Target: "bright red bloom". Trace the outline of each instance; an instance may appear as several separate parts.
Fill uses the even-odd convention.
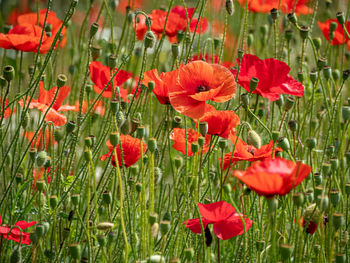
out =
[[[141,140],[127,135],[120,134],[120,140],[122,145],[124,165],[128,167],[134,164],[140,159],[141,155]],[[105,154],[106,155],[101,156],[100,160],[104,161],[112,155],[111,160],[112,165],[116,167],[116,164],[114,154],[113,147],[109,140],[108,140],[106,144],[107,145],[109,149],[109,153]],[[120,149],[120,145],[119,143],[116,147],[118,160],[118,164],[121,168],[122,162]],[[147,146],[143,141],[142,143],[142,151],[143,155],[146,152]]]
[[[52,106],[49,110],[45,118],[46,122],[52,121],[55,126],[64,126],[67,121],[67,117],[62,114],[58,112],[62,110],[61,107],[63,102],[67,96],[71,89],[67,86],[63,86],[59,88],[57,96]],[[38,100],[33,99],[30,103],[29,108],[31,109],[35,108],[39,110],[44,113],[48,110],[48,108],[54,100],[57,89],[57,87],[52,87],[49,91],[45,91],[44,84],[41,80],[39,83],[39,95]],[[20,106],[23,107],[25,102],[19,101]]]
[[[92,111],[89,113],[96,113],[102,116],[104,116],[105,112],[105,107],[103,106],[103,102],[100,100],[98,100],[94,105]],[[73,111],[78,112],[79,110],[79,101],[76,101],[75,105],[62,105],[60,108],[61,111]],[[85,114],[94,102],[94,100],[90,100],[90,104],[88,104],[88,101],[84,100],[83,102],[82,109],[82,113]]]
[[[191,118],[201,118],[205,113],[214,107],[204,102],[210,100],[216,102],[224,102],[232,98],[236,91],[236,86],[234,77],[227,68],[216,64],[211,64],[201,61],[193,61],[179,68],[177,81],[169,86],[169,96],[171,105],[179,112]]]
[[[113,93],[112,86],[111,82],[105,90],[104,89],[111,78],[111,70],[109,66],[104,66],[101,62],[97,61],[90,62],[89,68],[91,79],[95,85],[94,84],[94,89],[97,94],[100,94],[103,90],[102,96],[107,98],[111,98]],[[131,73],[120,69],[114,78],[113,83],[114,86],[113,89],[115,89],[115,86],[120,86],[130,78],[131,77]],[[122,98],[126,101],[127,99],[128,91],[120,87],[119,90]],[[116,67],[114,71],[118,70]],[[117,91],[115,91],[115,92],[117,96]]]
[[[245,171],[235,171],[234,175],[251,189],[255,191],[257,194],[269,197],[276,195],[286,195],[294,188],[300,184],[311,172],[311,167],[300,162],[295,163],[291,161],[281,158],[277,158],[275,159],[265,159],[259,162],[255,162]]]
[[[269,13],[271,9],[275,8],[278,9],[279,7],[279,2],[280,4],[280,8],[283,13],[287,14],[294,11],[297,15],[305,15],[309,14],[313,12],[313,10],[307,6],[309,0],[249,0],[248,5],[248,9],[252,12],[265,13]],[[241,6],[245,8],[246,4],[246,0],[238,0],[238,1],[241,5]],[[296,1],[295,10],[294,9],[294,5]]]
[[[7,226],[1,226],[1,215],[0,218],[0,234],[4,239],[13,240],[16,242],[20,242],[21,236],[21,231],[17,228],[13,228],[11,231],[11,227]],[[29,222],[23,221],[18,221],[15,225],[22,229],[22,230],[30,227],[36,224],[38,222],[36,221]],[[22,237],[21,244],[25,244],[29,245],[31,242],[30,238],[29,233],[22,231]]]
[[[325,38],[329,41],[330,24],[334,21],[337,25],[337,27],[335,31],[334,32],[334,37],[331,43],[333,45],[342,45],[346,43],[349,39],[345,33],[343,28],[337,20],[338,19],[329,19],[324,22],[318,21],[318,25],[320,28]],[[349,32],[350,30],[350,22],[346,22],[346,27]]]
[[[304,218],[301,218],[301,224],[304,228],[306,233],[311,234],[311,235],[315,233],[317,229],[319,224],[315,222],[311,221],[313,220],[307,221],[309,220],[304,220]],[[307,224],[306,226],[307,222],[309,222],[308,225]]]
[[[236,115],[234,111],[228,110],[223,111],[219,111],[213,108],[212,110],[205,113],[204,116],[199,119],[200,122],[207,122],[208,124],[208,134],[213,135],[214,135],[225,138],[229,138],[229,134],[234,130],[234,128],[240,124],[240,120],[238,116]],[[197,123],[197,119],[194,119],[195,123]]]
[[[232,205],[224,201],[207,204],[203,204],[197,203],[200,211],[202,223],[204,230],[208,224],[213,224],[214,233],[219,239],[224,240],[230,239],[238,235],[242,235],[244,233],[248,231],[252,224],[252,220],[251,220],[244,215],[240,215],[237,213]],[[185,222],[186,226],[185,227],[190,229],[193,233],[202,234],[200,221],[199,217],[194,219],[190,219]],[[243,225],[242,219],[245,221]]]
[[[128,4],[131,3],[130,9],[131,8],[133,10],[142,9],[144,2],[144,0],[133,0],[130,2],[130,0],[119,0],[118,2],[117,11],[121,13],[125,13],[126,12],[126,8],[130,5]]]
[[[193,17],[195,10],[195,8],[186,8],[186,9],[182,6],[178,6],[180,5],[176,6],[171,9],[171,13],[175,13],[179,15],[184,19],[186,20],[186,24],[187,22],[187,15],[190,22],[190,30],[193,34],[195,31],[197,25],[197,28],[196,33],[200,33],[201,34],[205,32],[207,30],[208,26],[208,22],[206,18],[202,17],[199,22],[198,21],[199,19]],[[186,30],[186,26],[181,30],[185,31]],[[186,12],[187,10],[187,14],[186,16]]]
[[[42,128],[38,133],[36,138],[35,138],[31,144],[31,147],[39,149],[42,149],[45,142],[45,149],[49,149],[49,147],[53,144],[54,138],[53,140],[53,136],[52,132],[51,135],[48,129],[45,129],[45,135],[43,135],[43,133]],[[23,135],[24,137],[30,141],[33,139],[35,133],[31,131],[25,131]],[[54,143],[57,144],[56,140]]]
[[[12,25],[13,25],[17,24],[17,20],[19,16],[23,14],[30,13],[30,9],[27,7],[25,7],[24,10],[22,10],[19,8],[15,8],[12,10],[7,18],[7,24]]]
[[[287,94],[302,97],[303,95],[304,89],[303,85],[288,74],[290,70],[289,66],[284,62],[271,58],[262,60],[255,55],[247,54],[242,57],[238,80],[238,84],[240,85],[249,92],[249,85],[251,78],[255,77],[259,79],[258,87],[252,92],[266,98],[271,101],[279,100],[281,94]],[[237,70],[230,71],[236,76]]]
[[[37,13],[31,13],[25,14],[18,16],[17,21],[18,24],[11,29],[7,34],[0,33],[0,47],[7,49],[13,49],[22,51],[27,52],[37,52],[39,45],[46,13],[46,9],[39,10],[39,25],[37,25]],[[40,53],[44,54],[48,52],[52,44],[56,34],[59,30],[62,24],[61,20],[57,18],[56,14],[52,11],[49,11],[46,22],[47,26],[49,24],[52,26],[51,37],[44,32],[42,42],[40,48]],[[63,37],[61,41],[59,41],[60,47],[64,47],[66,43],[65,28],[63,28],[61,32]],[[57,41],[55,48],[57,48],[58,42]]]
[[[198,136],[203,137],[201,134],[191,128],[187,129],[187,147],[186,144],[185,129],[178,128],[174,128],[170,137],[170,139],[172,139],[174,143],[172,146],[175,149],[186,155],[186,146],[187,148],[187,156],[192,156],[193,154],[191,147],[192,143],[197,142],[198,140]],[[209,144],[211,138],[209,134],[207,134],[205,138],[205,143],[203,147],[203,153],[207,152],[209,148]]]
[[[164,72],[159,75],[157,69],[153,69],[144,73],[144,75],[143,84],[147,86],[150,81],[154,81],[155,85],[153,92],[161,104],[170,104],[168,87],[170,83],[172,83],[177,80],[176,79],[177,73],[176,71],[172,71],[164,73]]]
[[[3,108],[1,111],[0,117],[1,116],[3,115],[1,114],[4,114],[4,117],[5,119],[10,117],[11,115],[12,114],[16,112],[16,111],[14,108],[12,111],[10,107],[6,108],[9,102],[8,99],[5,99],[5,105],[4,103],[5,112],[3,113]],[[1,106],[2,107],[2,103],[3,103],[1,99],[0,98]]]
[[[231,164],[235,165],[239,161],[247,161],[252,162],[271,158],[273,149],[273,157],[276,152],[280,152],[283,150],[279,147],[273,148],[274,143],[272,139],[267,145],[263,145],[259,148],[254,147],[253,145],[249,145],[238,137],[237,141],[237,136],[232,133],[228,136],[235,148],[234,153],[231,152],[224,155],[223,168],[225,171]],[[221,164],[221,157],[220,159],[219,158]]]

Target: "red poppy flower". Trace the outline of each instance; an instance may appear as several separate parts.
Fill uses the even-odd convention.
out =
[[[238,116],[232,111],[231,110],[219,111],[213,108],[212,110],[205,113],[204,116],[199,119],[200,122],[207,122],[208,124],[208,134],[213,135],[214,135],[225,138],[229,138],[229,134],[234,130],[234,128],[240,124],[240,120]],[[197,125],[197,121],[195,118],[194,120]]]
[[[134,164],[140,159],[141,155],[141,140],[127,135],[120,134],[120,140],[122,145],[124,165],[128,167]],[[107,145],[109,149],[109,153],[102,156],[101,156],[100,160],[104,161],[112,155],[111,160],[112,165],[116,167],[116,164],[114,154],[113,147],[109,140],[108,140],[106,144]],[[116,147],[117,147],[117,151],[118,163],[121,168],[122,165],[121,158],[120,145],[119,143]],[[147,146],[143,141],[142,143],[142,150],[143,154],[146,152]]]
[[[179,68],[177,81],[169,86],[169,96],[171,105],[179,112],[191,118],[201,118],[205,113],[213,108],[212,106],[204,103],[209,100],[216,102],[224,102],[232,98],[236,91],[236,86],[234,78],[230,71],[221,65],[211,64],[201,61],[193,61]]]
[[[300,162],[295,163],[291,161],[281,158],[277,158],[275,159],[265,159],[259,162],[255,162],[245,171],[235,171],[233,175],[240,180],[250,188],[260,195],[271,197],[275,195],[286,195],[294,188],[300,184],[311,172],[311,167]]]
[[[177,73],[176,71],[172,71],[164,73],[164,72],[159,75],[157,69],[153,69],[144,73],[144,75],[143,84],[147,86],[150,81],[154,81],[155,85],[153,92],[161,104],[170,104],[168,87],[169,83],[173,83],[176,79]]]
[[[51,182],[51,176],[50,172],[51,168],[49,167],[47,168],[43,167],[42,167],[39,169],[34,168],[33,171],[33,179],[32,186],[35,191],[37,190],[36,186],[36,182],[40,180],[42,180],[42,178],[45,172],[45,168],[46,170],[47,179],[46,177],[47,184]]]
[[[11,231],[11,227],[7,226],[1,226],[2,221],[1,220],[1,215],[0,218],[0,236],[1,234],[4,239],[12,240],[18,243],[19,243],[21,239],[21,244],[25,244],[29,245],[31,242],[30,238],[29,233],[25,232],[22,231],[22,241],[21,238],[21,233],[19,229],[14,227]],[[30,227],[36,224],[38,222],[36,221],[29,222],[23,221],[18,221],[15,225],[22,229],[22,230]]]
[[[277,10],[280,6],[280,8],[283,13],[287,14],[294,11],[297,15],[305,15],[309,14],[313,12],[313,10],[307,6],[309,0],[297,0],[297,2],[294,0],[249,0],[248,4],[248,8],[251,12],[264,13],[269,13],[271,9],[276,8]],[[238,0],[238,1],[241,5],[241,6],[245,8],[246,4],[246,0]],[[294,4],[295,6],[295,11],[294,8]]]
[[[45,144],[46,149],[49,149],[50,145],[52,145],[53,141],[54,141],[52,132],[51,135],[48,129],[45,129],[45,135],[43,135],[43,133],[42,128],[38,133],[36,139],[34,139],[31,145],[31,147],[39,149],[41,149],[45,146],[42,146]],[[30,141],[32,140],[34,136],[34,132],[30,131],[25,131],[23,135],[24,137]],[[57,144],[57,140],[53,143]]]
[[[23,8],[15,8],[12,10],[7,18],[7,24],[11,25],[15,25],[17,22],[18,17],[23,14],[30,13],[30,10],[27,6]],[[21,10],[22,9],[24,10]]]
[[[337,20],[338,19],[329,19],[324,22],[318,21],[318,25],[320,28],[325,38],[329,41],[330,24],[334,21],[337,25],[337,27],[335,31],[334,32],[334,37],[331,43],[333,45],[342,45],[348,41],[349,39],[344,32],[344,30],[342,26]],[[350,29],[350,22],[346,22],[346,27],[349,32]]]
[[[274,152],[274,156],[276,152],[280,152],[283,150],[279,147],[273,148],[274,143],[272,139],[267,145],[263,145],[259,148],[254,147],[253,145],[249,145],[238,137],[237,141],[237,136],[232,133],[229,136],[229,138],[235,147],[234,153],[231,152],[224,155],[223,168],[225,171],[231,164],[235,165],[239,161],[247,161],[252,162],[262,160],[267,158],[271,158],[272,154],[272,149]],[[221,164],[221,157],[220,159],[219,158]]]
[[[289,66],[284,62],[271,58],[263,60],[254,55],[247,54],[242,57],[238,79],[238,83],[249,92],[249,85],[251,78],[255,77],[259,79],[258,87],[252,92],[266,98],[271,101],[279,100],[281,94],[287,94],[302,97],[303,95],[304,89],[303,85],[288,74],[290,70]],[[237,70],[230,71],[235,75],[237,74]]]
[[[111,72],[110,67],[104,66],[101,62],[97,61],[90,62],[89,68],[91,79],[95,85],[94,84],[94,89],[97,94],[100,94],[110,80],[111,78]],[[131,73],[123,70],[119,70],[115,77],[113,81],[113,86],[121,86],[125,82],[131,77]],[[112,87],[112,83],[110,83],[107,88],[103,91],[102,96],[107,98],[111,98],[113,92]],[[118,87],[122,98],[126,101],[128,93],[124,88]],[[117,68],[114,70],[118,70]]]
[[[170,137],[170,139],[172,139],[174,143],[172,146],[175,149],[186,155],[186,144],[185,129],[178,128],[174,128]],[[201,134],[194,130],[190,128],[188,129],[187,130],[187,156],[192,156],[193,154],[191,147],[192,143],[197,142],[198,140],[198,136],[202,138]],[[210,135],[208,133],[205,138],[205,143],[203,147],[203,153],[207,152],[209,148],[210,139]]]
[[[102,101],[100,100],[98,100],[94,105],[92,110],[91,113],[95,113],[94,112],[100,115],[100,116],[104,116],[105,112],[105,108]],[[76,101],[75,105],[63,105],[60,107],[60,111],[73,111],[78,112],[79,110],[79,101]],[[88,106],[88,101],[84,100],[83,102],[82,109],[82,113],[85,114],[94,102],[94,100],[90,100],[90,104]]]
[[[63,126],[67,121],[67,117],[62,114],[58,112],[62,110],[61,107],[62,103],[65,99],[70,91],[70,88],[67,86],[62,86],[59,90],[56,99],[46,115],[45,120],[47,122],[51,121],[56,126]],[[52,103],[56,93],[57,87],[52,87],[49,91],[45,91],[44,84],[41,80],[39,83],[39,95],[38,100],[34,99],[30,102],[29,109],[35,108],[39,110],[44,113],[48,110],[48,106]],[[18,102],[22,108],[25,105],[22,100]]]
[[[39,45],[46,13],[46,9],[44,9],[39,11],[39,25],[37,25],[37,13],[31,13],[25,14],[18,16],[17,21],[18,24],[11,29],[7,34],[0,33],[0,47],[7,49],[13,49],[22,51],[27,52],[37,52]],[[47,25],[51,24],[52,28],[51,34],[50,36],[45,33],[44,32],[42,42],[40,48],[40,53],[43,54],[48,52],[52,44],[56,34],[59,30],[62,24],[61,20],[57,18],[56,14],[52,11],[49,11],[46,22]],[[63,38],[59,41],[60,47],[64,47],[66,43],[65,28],[63,28],[61,32]],[[55,48],[57,48],[58,44],[57,42]]]
[[[252,224],[252,220],[251,220],[244,215],[240,215],[237,213],[232,205],[224,201],[209,204],[205,204],[197,203],[200,211],[202,223],[204,230],[208,224],[213,224],[214,233],[219,239],[224,240],[230,239],[238,235],[242,235],[244,233],[248,231]],[[202,234],[201,227],[199,217],[194,219],[190,219],[185,222],[185,227],[190,229],[193,233]],[[242,219],[245,221],[243,225]]]
[[[134,0],[130,2],[130,0],[119,0],[118,3],[117,7],[117,11],[121,13],[125,13],[126,9],[128,6],[133,10],[142,9],[142,8],[144,4],[144,0]],[[128,5],[131,3],[131,6]]]
[[[2,108],[0,117],[3,114],[5,119],[10,117],[11,115],[12,114],[16,112],[16,111],[14,108],[13,111],[10,107],[6,108],[9,102],[8,99],[5,99],[5,105],[4,103],[5,112],[3,113],[3,109]],[[2,107],[2,101],[0,98],[1,105]]]
[[[309,225],[306,225],[308,221],[303,218],[301,218],[301,224],[304,228],[306,233],[311,234],[311,235],[315,233],[318,227],[318,223],[314,222],[311,219],[308,224]]]
[[[188,19],[190,22],[190,30],[193,34],[195,31],[197,25],[197,28],[196,33],[200,33],[201,34],[205,32],[207,30],[208,26],[208,22],[206,18],[202,17],[199,22],[198,22],[198,18],[194,18],[193,16],[195,11],[195,8],[187,8],[185,9],[183,6],[178,5],[178,6],[173,7],[171,10],[172,13],[175,13],[179,15],[184,19],[185,19],[187,23],[187,17],[188,15]],[[186,26],[181,30],[185,31],[186,30]],[[187,9],[187,16],[186,14],[186,9]]]

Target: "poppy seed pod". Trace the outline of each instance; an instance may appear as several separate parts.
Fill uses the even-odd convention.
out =
[[[143,126],[139,126],[136,130],[137,138],[142,139],[144,137],[145,133],[145,127]]]
[[[77,243],[73,243],[69,245],[69,247],[70,255],[71,255],[73,259],[79,260],[81,256],[81,248],[79,244]]]
[[[68,134],[74,131],[75,127],[76,127],[76,123],[73,121],[69,121],[68,123],[67,121],[66,127],[66,131]]]
[[[340,191],[337,189],[333,189],[329,192],[329,196],[331,204],[335,207],[339,204],[340,200]]]
[[[193,256],[194,258],[195,253],[193,248],[188,248],[184,249],[184,251],[185,257],[188,262],[192,262]]]
[[[62,74],[59,74],[57,77],[57,87],[59,88],[65,85],[67,81],[67,79],[66,75]]]
[[[151,226],[157,222],[158,218],[158,214],[156,213],[151,213],[149,216],[149,222]]]
[[[208,122],[202,121],[199,123],[199,131],[202,136],[205,137],[208,131]]]
[[[15,76],[15,71],[13,67],[14,66],[8,65],[4,67],[3,72],[3,76],[6,81],[9,82],[13,80]]]
[[[23,182],[23,174],[20,173],[16,174],[15,180],[16,178],[16,183],[19,184]]]
[[[285,105],[285,111],[289,111],[292,107],[293,108],[295,100],[295,98],[290,96],[288,97],[287,98]]]
[[[272,131],[272,138],[274,142],[277,142],[279,137],[280,137],[279,134],[280,136],[280,131]]]
[[[22,261],[22,257],[21,246],[17,246],[12,252],[10,258],[10,263],[21,263]]]
[[[241,60],[243,58],[244,54],[244,50],[242,49],[238,49],[237,52],[238,59]]]
[[[198,142],[193,142],[191,145],[191,150],[193,154],[197,153],[199,148],[199,146]]]
[[[108,57],[108,67],[110,67],[110,69],[114,69],[116,67],[117,61],[117,55],[113,54],[110,54]]]
[[[157,147],[157,140],[154,138],[150,138],[148,141],[148,149],[153,153],[156,151]]]
[[[298,207],[301,207],[304,203],[304,195],[301,193],[293,193],[292,197],[293,199],[294,204]]]
[[[338,170],[339,164],[339,160],[336,158],[331,158],[330,160],[331,170],[333,173],[336,172],[337,168]]]
[[[36,224],[35,230],[35,234],[36,234],[38,238],[42,238],[40,237],[44,236],[45,232],[45,228],[43,224]]]
[[[152,92],[155,87],[155,82],[154,81],[150,81],[149,83],[148,81],[148,91],[151,92]]]
[[[153,48],[154,45],[156,41],[156,38],[153,32],[151,31],[147,31],[145,36],[144,43],[146,49],[149,48]]]
[[[344,263],[346,262],[346,258],[345,254],[341,253],[337,253],[335,256],[335,262],[338,263]]]
[[[264,250],[265,242],[264,240],[257,240],[256,243],[256,247],[259,252],[262,252]]]
[[[117,146],[120,142],[120,134],[117,132],[114,132],[110,133],[110,138],[109,138],[112,145],[113,146]]]
[[[290,144],[287,138],[285,137],[279,137],[278,141],[277,141],[279,148],[280,146],[283,150],[284,151],[288,152],[290,149]]]
[[[58,203],[58,199],[56,195],[53,195],[49,197],[49,204],[51,209],[52,209],[56,208]]]
[[[344,226],[344,215],[341,213],[334,213],[333,216],[333,226],[337,231],[343,224]]]
[[[176,58],[179,56],[179,45],[178,43],[174,43],[171,45],[171,49],[173,57]]]
[[[248,93],[245,93],[241,94],[241,100],[244,108],[247,109],[249,106],[249,97]]]
[[[177,128],[181,126],[182,122],[182,118],[179,116],[175,116],[172,122],[172,128]]]
[[[227,144],[227,140],[223,139],[222,138],[219,142],[219,146],[221,150],[224,150],[226,148]]]
[[[314,176],[315,185],[318,186],[322,184],[323,178],[321,174],[319,173],[315,173]]]
[[[298,71],[297,76],[299,82],[303,82],[304,80],[304,76],[303,72],[299,72]]]
[[[183,40],[185,36],[185,32],[181,30],[178,30],[176,34],[176,36],[178,43],[181,43]]]
[[[21,125],[23,129],[27,129],[26,128],[30,121],[30,115],[28,111],[27,111],[23,117],[22,116],[22,120]]]
[[[295,24],[293,25],[297,24],[297,17],[295,13],[293,11],[291,14],[290,12],[287,16],[288,20],[293,24]]]
[[[93,61],[97,60],[100,57],[102,48],[101,47],[101,46],[97,44],[93,44],[91,47],[91,54]]]
[[[233,0],[226,0],[225,5],[226,11],[228,15],[232,15],[234,11],[234,7]]]
[[[309,76],[312,83],[315,84],[315,83],[317,79],[317,75],[318,75],[317,71],[314,70],[310,72]]]
[[[176,169],[178,169],[182,166],[183,162],[183,159],[180,157],[176,157],[175,159],[174,157],[174,162]]]
[[[274,8],[270,10],[270,15],[273,21],[277,20],[278,16],[278,10],[275,8]]]
[[[279,248],[280,254],[283,260],[287,260],[291,255],[293,250],[293,246],[290,244],[280,244]]]
[[[85,146],[89,148],[93,147],[92,146],[92,139],[89,137],[85,137],[84,142]]]
[[[317,143],[317,142],[316,138],[307,138],[306,142],[306,146],[311,150],[315,148]]]
[[[340,76],[340,71],[338,69],[334,69],[333,71],[332,69],[332,77],[334,80],[335,81],[339,80]]]
[[[322,57],[319,57],[318,61],[317,59],[317,66],[319,70],[323,69],[324,65],[325,67],[327,63],[327,59]]]
[[[171,228],[170,221],[166,220],[162,220],[160,223],[160,231],[162,235],[163,236],[167,234],[169,232]]]
[[[198,141],[199,146],[203,147],[205,143],[205,138],[204,137],[200,137],[199,136]]]
[[[324,66],[323,69],[323,74],[325,78],[325,79],[329,80],[332,74],[332,70],[331,67],[327,66]]]
[[[293,31],[289,29],[290,30],[286,30],[285,33],[285,37],[288,42],[291,41],[291,40],[293,36]]]
[[[297,122],[294,120],[290,120],[288,123],[288,128],[293,132],[295,132],[297,129]]]
[[[261,139],[259,135],[256,131],[252,130],[249,130],[247,136],[247,142],[249,145],[253,145],[254,147],[259,149],[261,147],[262,143]]]
[[[274,197],[270,198],[268,198],[266,199],[268,206],[269,213],[271,213],[275,212],[278,206],[278,200]]]
[[[306,40],[308,38],[310,29],[308,26],[301,26],[299,30],[300,30],[300,37],[303,39],[301,40]]]
[[[95,22],[91,24],[90,29],[89,35],[90,39],[94,37],[98,30],[99,26],[99,24]]]
[[[116,99],[112,99],[114,100],[111,100],[110,104],[112,113],[115,114],[116,114],[119,109],[119,101]]]
[[[344,82],[347,80],[350,75],[350,70],[344,70],[342,76]]]
[[[348,122],[350,119],[350,107],[348,106],[343,106],[342,109],[342,117],[344,121],[344,122]]]
[[[112,195],[110,191],[107,190],[103,192],[102,195],[102,199],[103,203],[107,205],[111,204],[112,200]]]
[[[255,77],[254,77],[250,79],[249,86],[250,93],[251,93],[257,88],[259,81],[259,79]]]
[[[327,210],[329,202],[329,200],[327,196],[318,195],[316,199],[316,203],[320,210],[323,211]]]
[[[338,24],[344,25],[345,23],[345,17],[343,12],[338,12],[336,15],[337,21],[340,23]]]

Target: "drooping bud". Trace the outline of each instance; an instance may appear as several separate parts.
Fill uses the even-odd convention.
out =
[[[249,145],[253,145],[254,147],[259,149],[261,147],[262,143],[261,139],[259,135],[256,131],[252,130],[249,130],[247,136],[247,142]]]
[[[156,41],[156,38],[153,32],[151,31],[147,31],[145,35],[144,44],[146,49],[149,48],[153,48],[154,45]]]
[[[226,0],[225,7],[226,7],[226,11],[228,15],[232,15],[234,11],[234,7],[233,2],[232,0]]]

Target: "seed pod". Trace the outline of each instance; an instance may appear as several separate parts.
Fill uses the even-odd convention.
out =
[[[44,236],[45,232],[45,228],[43,224],[36,224],[35,231],[36,236],[39,238],[42,238],[40,237]]]
[[[142,184],[139,182],[138,181],[135,185],[135,188],[138,193],[140,193],[142,190]]]
[[[173,57],[176,58],[179,56],[179,51],[180,53],[179,49],[179,45],[178,43],[174,43],[171,45],[171,49]]]
[[[256,247],[259,252],[262,252],[264,249],[265,241],[263,240],[257,240],[256,243]]]
[[[234,11],[234,7],[233,2],[232,0],[226,0],[225,5],[227,14],[230,15],[232,15]]]
[[[340,200],[340,193],[338,189],[332,189],[329,193],[330,200],[332,205],[335,207],[339,204]]]
[[[290,42],[292,39],[293,35],[293,31],[289,29],[290,30],[286,30],[285,33],[285,37],[288,42]]]
[[[296,25],[297,23],[297,18],[295,13],[293,11],[291,14],[290,12],[287,16],[288,20],[293,24]]]
[[[293,245],[289,244],[280,244],[280,254],[283,260],[286,260],[291,257],[290,256],[293,250]]]
[[[173,120],[171,125],[173,130],[173,128],[179,128],[181,126],[182,122],[182,118],[179,116],[175,116]]]
[[[8,65],[4,67],[3,72],[3,76],[6,81],[9,82],[13,80],[15,76],[15,72],[14,68],[10,65]]]
[[[322,184],[323,178],[321,174],[319,173],[315,173],[314,176],[315,185],[318,186]]]
[[[97,44],[93,44],[91,47],[91,54],[93,61],[95,61],[100,57],[102,48],[101,47],[101,46]]]
[[[66,75],[62,74],[59,74],[57,77],[57,88],[60,88],[66,84],[67,80],[67,79]]]
[[[198,142],[193,142],[191,145],[191,150],[193,154],[197,153],[199,148],[199,146]]]
[[[112,195],[110,191],[107,190],[103,192],[102,197],[103,203],[107,205],[111,204],[112,200]]]
[[[270,10],[270,15],[273,21],[276,21],[278,17],[278,10],[275,8],[274,8]]]
[[[318,50],[319,50],[321,46],[322,42],[321,38],[317,37],[319,38],[313,38],[312,40],[315,47],[317,51]]]
[[[344,121],[344,122],[348,122],[350,119],[350,107],[348,106],[343,106],[342,109],[342,117]]]
[[[266,199],[268,206],[269,213],[271,213],[275,212],[278,206],[278,200],[274,197]]]
[[[182,166],[183,160],[181,157],[175,157],[174,159],[174,163],[177,170],[178,169]]]
[[[205,138],[203,137],[199,137],[198,140],[198,145],[202,147],[204,146],[205,142]]]
[[[66,131],[68,134],[74,131],[76,125],[74,121],[69,121],[68,123],[67,121],[66,127]]]
[[[181,30],[178,30],[176,34],[177,42],[180,43],[181,43],[185,36],[185,32]]]
[[[329,80],[331,76],[332,72],[332,71],[331,67],[327,66],[324,66],[323,69],[323,74],[325,78],[325,79]]]
[[[78,260],[80,259],[81,255],[81,248],[79,244],[77,243],[73,243],[69,245],[69,247],[70,255],[71,255],[73,259]]]
[[[290,145],[288,139],[285,137],[280,137],[277,142],[279,147],[281,147],[283,150],[284,151],[288,152],[290,149]]]
[[[171,228],[170,221],[166,220],[164,220],[160,222],[160,231],[163,236],[167,234],[170,230]]]
[[[294,120],[290,120],[288,123],[288,127],[292,132],[296,132],[297,128],[297,122]]]
[[[95,22],[91,24],[89,35],[90,39],[94,37],[98,30],[99,26],[99,24]]]
[[[148,141],[148,148],[150,151],[150,152],[154,153],[157,148],[157,140],[154,138],[150,138]]]
[[[333,227],[336,229],[334,230],[338,230],[343,224],[344,226],[344,215],[340,213],[334,213],[333,216]]]
[[[108,67],[110,67],[110,69],[114,69],[116,67],[117,61],[117,55],[113,54],[110,54],[108,57]]]
[[[185,258],[188,262],[192,262],[192,260],[195,254],[194,250],[191,246],[191,248],[188,248],[184,249]]]
[[[318,61],[317,59],[317,66],[319,70],[322,70],[325,65],[326,67],[327,61],[327,59],[322,57],[319,57]]]
[[[120,142],[120,134],[117,132],[113,132],[111,133],[110,134],[110,141],[112,145],[113,146],[117,146]]]
[[[80,197],[80,195],[78,194],[72,194],[71,196],[71,200],[74,206],[75,206],[79,205]]]
[[[220,138],[219,145],[220,149],[223,150],[226,148],[227,144],[227,140],[226,140],[222,138],[221,140]]]
[[[289,96],[286,101],[285,106],[285,111],[289,111],[293,106],[295,101],[295,98],[290,96]]]
[[[302,206],[304,203],[304,195],[301,193],[294,193],[292,197],[293,199],[294,204],[298,207],[302,207]]]
[[[259,79],[255,77],[254,77],[250,79],[249,86],[250,93],[251,93],[257,88],[259,81]]]
[[[301,26],[299,30],[300,30],[300,37],[303,39],[301,40],[306,40],[308,38],[310,29],[308,26]]]
[[[26,129],[30,121],[30,116],[29,112],[26,112],[22,119],[21,125],[24,130]]]
[[[344,70],[342,76],[344,82],[347,80],[350,75],[350,70]]]
[[[340,23],[338,24],[344,25],[345,23],[345,17],[343,12],[338,12],[336,15],[337,21]]]
[[[199,130],[202,136],[205,137],[208,131],[208,122],[203,121],[199,123]]]
[[[57,207],[58,203],[58,199],[56,195],[53,195],[49,197],[49,202],[51,209],[55,209]]]
[[[315,148],[317,143],[317,142],[316,138],[308,138],[306,141],[306,146],[311,150]]]

